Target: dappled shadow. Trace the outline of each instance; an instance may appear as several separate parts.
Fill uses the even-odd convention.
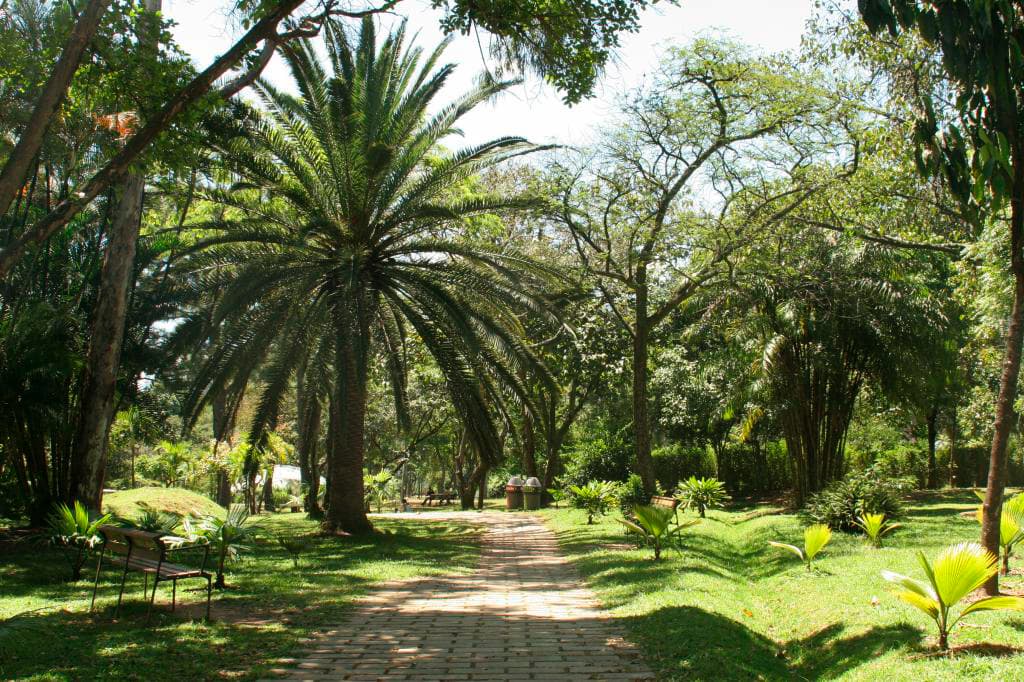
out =
[[[294,568],[290,554],[274,540],[275,533],[295,532],[299,524],[280,524],[260,518],[267,530],[240,562],[229,566],[228,582],[234,589],[213,595],[213,622],[191,619],[205,611],[205,588],[193,593],[184,582],[178,591],[179,609],[170,614],[170,586],[160,585],[151,625],[145,626],[146,601],[142,597],[142,576],[130,573],[119,620],[111,620],[121,574],[107,566],[101,573],[96,614],[88,615],[92,579],[72,584],[61,582],[68,569],[51,550],[28,551],[0,556],[0,595],[11,596],[15,591],[47,605],[45,610],[28,613],[17,619],[17,627],[0,634],[0,680],[44,674],[76,680],[131,678],[144,669],[146,680],[212,679],[258,672],[276,658],[289,654],[310,629],[343,619],[354,599],[368,591],[381,567],[400,564],[408,574],[468,570],[476,563],[478,531],[471,524],[439,519],[428,522],[389,520],[377,524],[388,532],[365,538],[312,538],[310,549],[301,555],[299,569]],[[95,562],[85,572],[92,577]],[[303,534],[316,526],[302,526]]]
[[[872,660],[890,649],[914,647],[920,642],[921,634],[909,626],[875,627],[863,632],[845,636],[842,624],[833,624],[805,638],[779,643],[756,632],[741,622],[696,607],[678,606],[661,608],[647,614],[623,619],[631,631],[639,635],[637,640],[645,643],[644,654],[655,667],[668,675],[697,679],[752,680],[778,680],[834,678]],[[672,646],[663,649],[657,645],[659,641],[672,642]]]

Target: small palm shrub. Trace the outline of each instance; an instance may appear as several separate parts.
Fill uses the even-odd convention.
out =
[[[654,560],[660,560],[662,549],[684,529],[699,522],[699,518],[678,524],[672,524],[675,517],[673,509],[648,505],[638,505],[632,509],[633,519],[618,519],[629,531],[639,534],[646,545],[651,546],[654,552]]]
[[[70,565],[73,582],[81,579],[82,569],[92,550],[101,540],[99,528],[112,520],[111,514],[99,515],[90,512],[79,501],[75,501],[71,507],[63,503],[57,504],[48,518],[45,536],[50,543],[63,548]]]
[[[968,605],[954,615],[952,609],[966,596],[980,587],[997,572],[997,558],[976,542],[963,542],[949,547],[942,551],[933,563],[929,563],[923,552],[919,552],[918,558],[928,582],[922,581],[889,571],[882,571],[883,578],[904,588],[895,595],[902,600],[929,615],[936,623],[939,633],[939,648],[944,651],[948,649],[948,636],[954,626],[964,617],[975,612],[987,610],[1011,610],[1024,611],[1024,598],[1011,596],[999,596],[983,598]]]
[[[723,483],[713,478],[698,478],[691,476],[680,485],[680,496],[689,508],[695,508],[701,518],[705,518],[705,510],[712,507],[721,507],[729,498]]]
[[[858,528],[856,520],[868,513],[880,513],[891,519],[900,517],[902,510],[901,496],[908,491],[907,483],[901,479],[892,479],[881,476],[878,472],[870,469],[864,472],[850,474],[846,479],[832,483],[827,488],[810,499],[805,513],[812,523],[823,524],[835,529],[854,531]]]
[[[378,514],[381,512],[384,502],[396,493],[397,479],[395,479],[392,473],[385,470],[383,470],[375,474],[364,474],[364,488],[365,492],[367,509],[369,509],[371,502],[375,502]]]
[[[808,571],[811,570],[813,560],[829,542],[831,538],[831,529],[823,524],[815,524],[806,528],[804,534],[804,544],[803,548],[781,542],[769,541],[769,545],[792,552],[804,562]]]
[[[1004,501],[1001,515],[1000,528],[1000,550],[1002,562],[1002,575],[1008,575],[1010,570],[1009,561],[1015,548],[1024,538],[1024,493],[1020,493],[1011,499]],[[980,504],[977,510],[976,517],[979,523],[983,523],[983,508]],[[983,494],[975,491],[979,498],[984,499]]]
[[[207,516],[200,522],[196,534],[208,539],[213,546],[217,560],[217,573],[214,585],[219,589],[225,589],[225,566],[227,562],[237,560],[241,552],[250,549],[246,543],[254,537],[256,531],[251,525],[247,525],[249,515],[245,505],[233,505],[223,519],[214,515]],[[189,535],[193,534],[190,522],[186,521],[186,531]]]
[[[581,486],[570,486],[569,493],[573,506],[586,511],[588,519],[587,524],[594,524],[594,516],[607,514],[617,498],[619,485],[609,481],[591,481]]]
[[[874,547],[881,547],[882,537],[892,531],[900,527],[903,524],[887,522],[885,515],[881,513],[867,513],[857,519],[855,523],[866,535]]]

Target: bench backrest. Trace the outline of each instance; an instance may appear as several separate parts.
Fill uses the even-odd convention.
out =
[[[157,533],[108,525],[103,525],[99,530],[104,539],[104,550],[124,555],[130,554],[134,558],[159,561],[163,559],[166,547],[160,540],[161,534]]]
[[[654,496],[651,500],[651,506],[664,507],[675,510],[679,503],[679,500],[673,497],[659,496]]]

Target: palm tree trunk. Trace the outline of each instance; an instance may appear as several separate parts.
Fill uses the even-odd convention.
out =
[[[339,334],[336,355],[335,407],[338,411],[337,425],[330,447],[331,462],[329,468],[329,505],[323,523],[324,531],[336,533],[365,534],[374,530],[366,515],[364,501],[363,469],[365,444],[364,434],[367,400],[367,358],[365,350],[354,347],[354,336],[359,336],[361,340],[368,338],[368,333],[352,334],[349,328],[343,327]]]
[[[927,419],[928,454],[926,484],[926,488],[933,489],[938,487],[938,479],[936,467],[936,452],[938,407],[933,407],[929,413]]]

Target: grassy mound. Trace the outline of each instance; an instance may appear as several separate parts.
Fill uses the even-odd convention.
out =
[[[185,489],[157,487],[145,487],[104,494],[104,510],[121,517],[136,517],[141,510],[141,504],[158,510],[182,515],[203,516],[213,514],[222,515],[226,512],[221,506],[205,496]]]

